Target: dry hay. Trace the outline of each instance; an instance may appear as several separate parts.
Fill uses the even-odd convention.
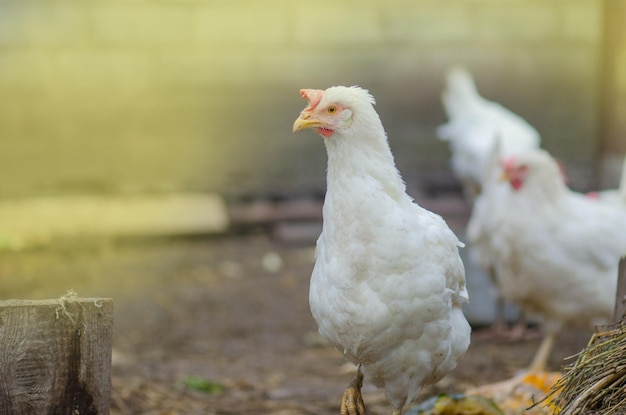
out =
[[[549,402],[554,409],[554,413],[561,415],[593,415],[597,414],[608,415],[612,414],[619,415],[626,415],[626,320],[611,326],[603,327],[601,331],[594,334],[585,350],[575,356],[577,362],[565,368],[565,375],[555,385],[544,403]]]
[[[550,392],[553,386],[561,379],[562,375],[560,372],[522,372],[509,379],[495,383],[480,386],[466,391],[465,394],[469,396],[478,396],[489,399],[494,402],[504,415],[548,415],[552,413],[550,406],[536,405],[537,400],[546,399],[546,395]]]

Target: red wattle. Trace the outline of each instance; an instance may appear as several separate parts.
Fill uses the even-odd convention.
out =
[[[318,132],[325,137],[330,137],[334,132],[333,130],[325,128],[318,128]]]

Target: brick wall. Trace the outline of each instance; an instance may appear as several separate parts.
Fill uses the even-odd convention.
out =
[[[545,146],[570,165],[578,187],[590,186],[598,129],[597,112],[601,41],[601,2],[597,0],[395,0],[384,2],[370,0],[298,2],[285,0],[176,0],[112,0],[74,1],[0,0],[0,196],[28,195],[33,193],[130,192],[191,190],[215,190],[231,193],[256,192],[305,192],[323,188],[326,159],[321,141],[311,134],[291,135],[291,124],[303,106],[297,92],[302,87],[322,88],[335,84],[359,84],[373,91],[400,168],[409,182],[447,168],[447,147],[435,139],[434,128],[445,119],[439,101],[443,73],[449,65],[460,63],[470,67],[483,94],[506,105],[533,123],[543,133]]]

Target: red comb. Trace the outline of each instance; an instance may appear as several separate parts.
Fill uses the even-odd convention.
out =
[[[309,106],[310,108],[314,108],[318,105],[322,98],[324,92],[323,90],[309,89],[302,89],[301,88],[300,93],[301,96],[309,101]]]
[[[508,157],[500,160],[500,164],[502,168],[506,169],[510,169],[514,167],[515,166],[517,162],[517,158],[514,156],[510,156]]]

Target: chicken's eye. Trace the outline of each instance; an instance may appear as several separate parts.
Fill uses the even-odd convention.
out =
[[[336,113],[337,109],[337,107],[335,106],[330,106],[327,108],[327,112],[330,114],[332,114]]]

